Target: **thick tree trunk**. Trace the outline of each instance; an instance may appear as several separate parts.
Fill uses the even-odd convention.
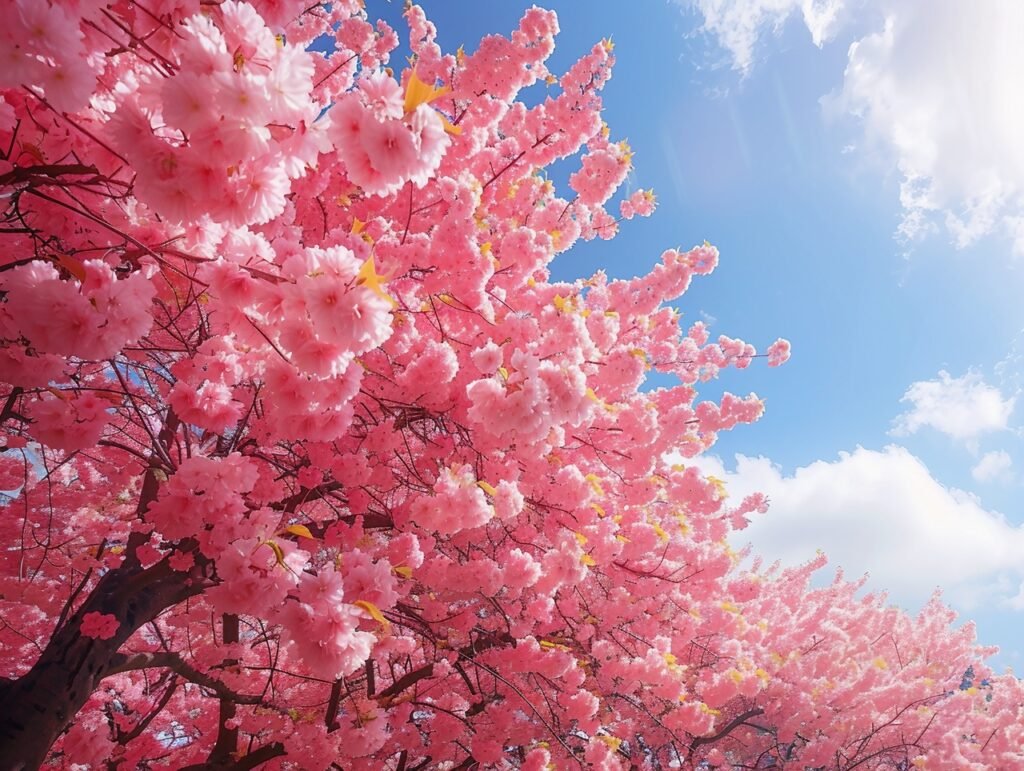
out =
[[[112,659],[120,647],[136,630],[156,617],[159,613],[201,590],[202,576],[174,572],[165,561],[145,570],[138,566],[116,568],[103,575],[86,601],[54,634],[32,669],[21,678],[0,685],[0,768],[4,771],[26,771],[40,767],[51,747],[108,672]],[[108,640],[93,639],[80,634],[82,616],[93,611],[114,614],[120,623],[116,634]]]

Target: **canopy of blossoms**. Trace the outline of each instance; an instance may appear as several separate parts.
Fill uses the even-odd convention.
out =
[[[568,284],[550,281],[549,263],[582,239],[608,238],[656,205],[650,190],[622,195],[632,153],[601,120],[601,89],[612,73],[612,44],[599,41],[564,73],[545,67],[559,29],[555,14],[533,7],[509,36],[486,36],[474,51],[442,51],[422,10],[406,8],[409,66],[389,68],[400,35],[353,0],[310,5],[306,0],[0,0],[0,485],[5,534],[0,566],[0,768],[392,769],[1024,769],[1021,685],[989,671],[969,625],[957,628],[937,598],[913,619],[845,580],[811,585],[822,556],[797,569],[768,568],[731,550],[728,537],[768,503],[760,495],[732,502],[720,483],[686,464],[726,430],[761,417],[757,395],[701,399],[697,389],[724,368],[785,362],[790,346],[781,339],[759,354],[748,343],[682,325],[672,302],[719,260],[713,246],[667,251],[649,275],[622,281],[598,273]],[[572,169],[566,190],[557,190],[544,171],[559,161]],[[675,385],[650,389],[648,372]]]

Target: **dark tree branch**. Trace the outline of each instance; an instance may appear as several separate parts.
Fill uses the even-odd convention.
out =
[[[756,707],[739,714],[717,732],[710,736],[696,738],[690,743],[691,753],[701,746],[707,744],[711,744],[720,740],[751,718],[764,714],[764,709]]]
[[[124,654],[118,653],[112,657],[111,665],[103,676],[110,676],[126,672],[150,668],[168,669],[188,681],[214,692],[218,697],[229,700],[237,704],[254,705],[266,705],[260,695],[248,695],[236,693],[219,680],[194,668],[176,653],[168,652],[154,652],[150,653]]]

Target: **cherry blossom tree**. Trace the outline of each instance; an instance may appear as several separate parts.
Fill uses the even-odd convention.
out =
[[[685,464],[725,431],[762,415],[757,395],[699,399],[698,384],[761,358],[750,344],[681,323],[672,302],[719,259],[713,246],[666,251],[648,276],[613,281],[601,272],[568,284],[550,281],[549,263],[581,239],[608,238],[656,205],[652,192],[619,193],[631,170],[631,150],[601,120],[601,89],[612,73],[612,44],[600,41],[563,74],[546,69],[558,29],[555,14],[531,8],[509,37],[487,36],[473,53],[442,51],[422,10],[406,8],[411,64],[398,72],[387,67],[400,36],[353,0],[310,5],[303,0],[2,0],[0,88],[0,426],[0,481],[6,537],[0,561],[0,768],[298,769],[1024,768],[1021,685],[986,668],[986,655],[936,598],[914,619],[840,578],[824,589],[810,582],[825,558],[788,570],[743,560],[728,539],[767,503],[760,495],[730,503],[721,483]],[[544,170],[569,163],[568,190],[557,191]],[[790,346],[780,339],[762,354],[769,366],[784,363]],[[525,87],[547,93],[530,108],[517,98]],[[652,370],[672,387],[643,386]]]

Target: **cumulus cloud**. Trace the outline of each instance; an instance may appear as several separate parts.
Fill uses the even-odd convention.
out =
[[[985,509],[974,495],[945,486],[932,477],[925,464],[901,446],[888,446],[882,452],[860,448],[840,455],[834,462],[817,461],[786,475],[767,458],[737,455],[734,469],[726,469],[720,458],[706,457],[689,461],[725,481],[731,497],[737,500],[754,491],[762,491],[771,499],[769,512],[754,519],[734,540],[752,543],[756,553],[788,565],[801,564],[821,549],[850,576],[869,574],[871,587],[888,590],[892,599],[912,608],[923,603],[937,586],[945,590],[948,599],[967,609],[991,602],[1013,607],[1014,596],[1024,577],[1024,530],[1007,522],[1000,513]]]
[[[949,0],[921,3],[893,2],[880,3],[886,16],[883,28],[852,43],[838,105],[860,117],[868,137],[893,149],[902,177],[901,196],[904,212],[900,233],[910,240],[943,225],[957,246],[964,247],[1000,228],[1014,239],[1016,252],[1024,254],[1024,147],[1019,140],[1024,133],[1024,95],[1015,77],[1024,67],[1024,4],[1011,0],[971,3]]]
[[[1012,459],[1008,453],[1000,450],[985,453],[971,471],[972,476],[979,482],[989,482],[998,478],[1005,478],[1012,464]]]
[[[848,57],[842,83],[824,101],[828,110],[857,117],[865,135],[859,145],[876,148],[892,158],[902,178],[899,199],[903,212],[897,235],[910,243],[932,232],[945,231],[958,247],[967,247],[989,233],[1001,233],[1011,239],[1015,253],[1024,254],[1024,118],[1024,90],[1019,88],[1017,74],[1024,69],[1024,3],[1008,0],[969,3],[958,0],[911,2],[904,0],[858,0],[857,19],[881,19],[876,28],[855,33],[850,29]],[[843,16],[853,17],[843,0],[695,0],[704,18],[704,27],[730,54],[735,68],[746,74],[751,69],[755,45],[767,30],[778,30],[785,20],[800,10],[805,24],[818,46],[835,37]]]
[[[755,48],[764,30],[768,28],[777,34],[790,16],[799,12],[815,44],[820,47],[831,38],[835,31],[844,0],[696,0],[696,5],[704,18],[703,30],[714,37],[730,53],[733,68],[745,74],[753,67]]]
[[[952,378],[948,372],[940,371],[937,380],[918,381],[911,384],[900,401],[911,403],[910,409],[895,420],[891,434],[898,436],[912,434],[924,427],[930,427],[974,447],[978,437],[985,433],[1005,429],[1015,404],[1016,397],[1004,398],[999,389],[986,383],[979,373],[970,372],[958,378]]]

